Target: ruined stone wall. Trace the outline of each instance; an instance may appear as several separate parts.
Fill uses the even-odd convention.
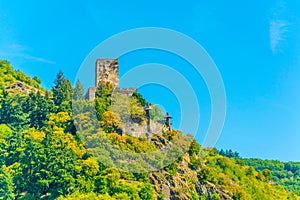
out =
[[[123,134],[131,135],[137,137],[146,137],[150,138],[151,137],[155,134],[157,133],[161,133],[161,132],[163,128],[164,124],[151,120],[150,125],[150,132],[148,131],[147,124],[146,122],[139,123],[135,123],[131,122],[132,123],[126,123],[124,128],[123,130]]]
[[[91,101],[95,99],[96,87],[89,87],[87,92],[85,96],[85,99]]]
[[[114,93],[119,93],[123,94],[127,96],[132,96],[133,93],[138,91],[137,90],[136,88],[122,88],[122,89],[118,87],[116,87],[113,92]]]

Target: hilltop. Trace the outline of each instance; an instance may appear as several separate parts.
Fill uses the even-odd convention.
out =
[[[127,99],[119,93],[118,98],[123,98],[129,105],[129,110],[118,110],[126,113],[121,116],[111,107],[113,85],[106,83],[101,84],[96,88],[95,99],[91,101],[83,100],[84,92],[79,80],[74,88],[61,72],[58,73],[51,90],[46,90],[40,86],[41,82],[38,77],[30,78],[23,73],[14,70],[7,61],[0,61],[0,167],[0,199],[83,199],[202,199],[299,199],[297,182],[288,181],[291,185],[287,188],[287,182],[284,177],[274,174],[274,168],[268,167],[261,164],[268,161],[254,162],[218,151],[214,148],[203,148],[194,140],[187,144],[191,137],[178,130],[174,130],[163,127],[161,131],[154,134],[137,137],[123,132],[127,118],[122,116],[130,116],[134,123],[141,124],[146,122],[144,106],[150,104],[137,92]],[[181,156],[159,170],[147,172],[149,168],[144,161],[143,157],[135,157],[140,161],[130,165],[133,159],[126,163],[113,161],[122,161],[122,156],[112,151],[116,148],[132,153],[147,154],[161,149],[168,148],[174,144],[178,145],[177,153]],[[299,180],[299,165],[283,165],[286,173],[292,172],[294,180]],[[159,122],[162,117],[162,111],[157,107],[150,112],[151,120]],[[97,140],[106,145],[101,152],[97,152]],[[139,173],[123,170],[119,170],[120,166],[124,168],[135,167]],[[167,159],[161,155],[150,154],[157,158]],[[92,128],[98,125],[102,125],[97,129]],[[94,108],[95,113],[91,112]]]

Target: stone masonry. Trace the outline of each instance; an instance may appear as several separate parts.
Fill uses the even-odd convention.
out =
[[[96,81],[95,84],[96,88],[101,82],[111,82],[114,87],[114,88],[119,86],[118,69],[118,59],[97,59],[96,64],[96,71],[95,76],[96,74],[95,81]]]
[[[118,92],[119,93],[125,94],[126,96],[130,96],[135,92],[138,90],[135,88],[119,88],[119,82],[118,71],[119,73],[118,59],[98,59],[96,60],[95,73],[95,86],[93,87],[89,87],[89,88],[84,98],[90,101],[91,101],[95,99],[95,95],[97,87],[99,84],[109,82],[114,86],[114,93]]]

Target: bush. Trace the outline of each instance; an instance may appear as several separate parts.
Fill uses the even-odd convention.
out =
[[[201,159],[199,158],[194,157],[196,156],[192,156],[190,160],[189,166],[191,167],[189,168],[196,170],[200,168],[201,164]]]

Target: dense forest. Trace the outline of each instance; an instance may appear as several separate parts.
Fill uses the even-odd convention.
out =
[[[110,105],[114,100],[111,95],[113,88],[109,83],[104,83],[98,86],[95,101],[87,101],[83,99],[84,90],[79,80],[74,86],[64,76],[62,72],[58,73],[51,90],[44,89],[41,85],[41,80],[36,76],[32,78],[19,71],[15,71],[7,61],[0,61],[0,199],[8,200],[17,199],[27,200],[34,199],[57,199],[61,200],[90,199],[193,199],[197,200],[237,199],[253,200],[262,199],[299,199],[300,191],[300,163],[273,161],[254,159],[244,159],[239,157],[238,153],[230,151],[218,151],[214,148],[203,148],[194,140],[186,146],[187,142],[191,137],[178,130],[163,129],[151,136],[136,137],[122,132],[128,116],[136,123],[142,123],[146,121],[145,112],[143,108],[148,102],[138,93],[134,93],[128,100],[120,94],[116,96],[128,104],[129,109],[117,108],[120,115]],[[159,169],[150,171],[142,157],[138,156],[132,158],[136,164],[129,166],[130,162],[114,162],[122,159],[118,152],[111,149],[118,148],[130,153],[150,153],[175,143],[177,144],[176,152],[180,155],[176,160],[168,163],[168,155],[151,154],[154,164]],[[152,120],[159,122],[164,115],[159,108],[155,107],[150,114]],[[106,145],[103,151],[94,154],[92,150],[97,150],[97,140]],[[167,162],[155,163],[158,158]],[[125,170],[134,167],[136,172]],[[91,107],[97,112],[92,114]]]

